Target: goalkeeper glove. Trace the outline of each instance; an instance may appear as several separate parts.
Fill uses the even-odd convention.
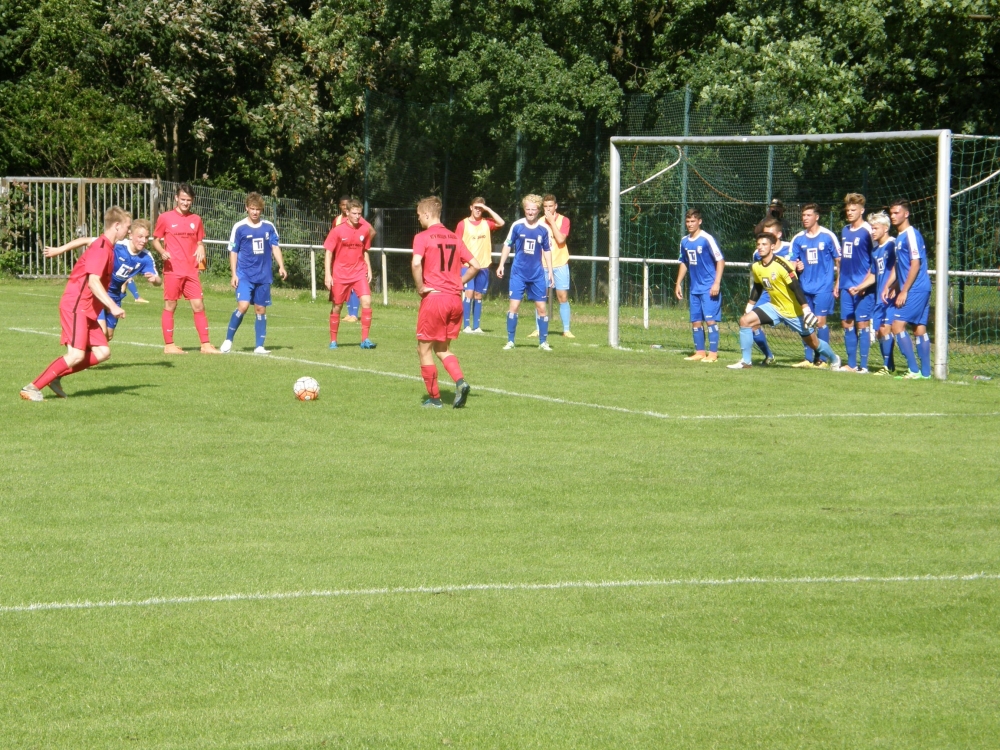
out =
[[[755,306],[755,302],[751,301],[747,303],[745,310],[745,314],[748,314],[752,312]]]
[[[808,306],[803,306],[803,321],[807,328],[816,328],[818,324],[818,319]]]

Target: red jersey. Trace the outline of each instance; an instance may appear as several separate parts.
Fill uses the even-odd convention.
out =
[[[423,282],[425,286],[443,293],[460,295],[462,291],[463,265],[474,259],[472,254],[461,239],[453,232],[441,224],[436,224],[414,236],[413,249],[414,256],[423,257]]]
[[[364,254],[371,246],[371,226],[362,218],[357,227],[353,227],[348,220],[333,227],[324,242],[324,248],[333,255],[331,273],[338,283],[345,283],[368,277]]]
[[[206,237],[201,217],[192,213],[182,215],[175,209],[162,214],[158,217],[152,236],[164,240],[164,248],[171,256],[169,260],[164,260],[164,273],[168,273],[197,278],[198,270],[195,254],[198,244]]]
[[[109,241],[106,236],[101,235],[87,248],[74,265],[59,305],[60,309],[81,313],[89,319],[96,320],[104,309],[103,303],[95,300],[89,286],[89,275],[100,276],[103,289],[108,289],[114,269],[114,244]]]

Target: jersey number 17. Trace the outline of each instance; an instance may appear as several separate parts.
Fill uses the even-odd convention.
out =
[[[443,272],[449,272],[452,266],[457,249],[456,244],[438,244],[437,247],[441,254],[441,261],[440,270]]]

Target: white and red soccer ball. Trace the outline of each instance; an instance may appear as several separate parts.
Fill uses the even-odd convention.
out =
[[[301,401],[310,401],[318,399],[320,388],[319,384],[313,377],[302,377],[297,380],[293,387],[293,391],[297,399]]]

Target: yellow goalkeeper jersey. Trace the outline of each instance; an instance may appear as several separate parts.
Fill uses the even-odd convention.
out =
[[[792,283],[797,277],[793,266],[787,261],[773,254],[770,262],[766,265],[759,261],[754,263],[751,270],[753,282],[762,286],[769,294],[771,303],[782,317],[793,319],[802,316],[802,309],[791,287]]]

